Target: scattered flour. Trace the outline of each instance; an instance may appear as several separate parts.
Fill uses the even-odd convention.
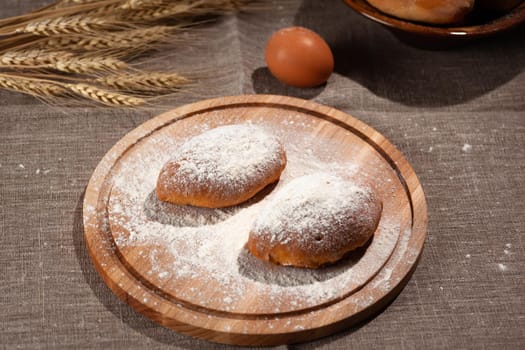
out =
[[[465,152],[470,152],[472,149],[472,145],[471,145],[467,143],[465,143],[462,148],[462,151]]]
[[[357,148],[339,152],[340,141],[318,139],[308,132],[301,132],[301,124],[292,120],[283,120],[282,129],[272,130],[283,143],[287,153],[288,163],[277,186],[250,203],[222,210],[173,206],[158,202],[154,197],[156,182],[160,170],[182,143],[180,139],[171,137],[166,133],[150,138],[135,151],[131,150],[118,162],[113,175],[113,186],[108,200],[109,224],[116,244],[118,248],[158,246],[161,252],[144,253],[150,267],[136,266],[140,274],[156,276],[163,281],[163,286],[180,300],[204,307],[220,308],[224,311],[239,311],[243,306],[243,299],[249,291],[251,298],[257,297],[259,304],[246,311],[255,313],[271,309],[278,313],[312,307],[351,292],[367,282],[371,274],[380,270],[396,246],[400,232],[400,216],[390,197],[403,186],[393,181],[377,181],[392,168],[378,155],[363,163],[356,161],[353,153],[362,156],[364,150]],[[299,269],[274,265],[260,261],[246,252],[245,245],[251,228],[261,209],[292,179],[319,171],[327,171],[342,177],[367,182],[373,179],[389,218],[382,217],[372,242],[364,251],[329,268],[316,270]],[[205,287],[192,290],[175,287],[189,280],[199,280]],[[203,132],[209,126],[201,125],[198,131]],[[371,149],[365,152],[376,153]]]

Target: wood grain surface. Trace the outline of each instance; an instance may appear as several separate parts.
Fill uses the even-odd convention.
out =
[[[145,123],[128,134],[109,151],[94,172],[87,189],[84,204],[84,222],[86,243],[96,268],[113,292],[137,310],[157,322],[182,333],[217,342],[245,345],[269,345],[301,342],[330,334],[372,315],[400,292],[417,263],[426,234],[426,205],[421,185],[409,164],[387,139],[367,125],[340,111],[303,100],[280,96],[262,95],[246,95],[208,100],[175,109]],[[142,169],[152,167],[143,155],[149,152],[169,154],[169,149],[154,141],[159,138],[186,139],[199,132],[198,126],[205,124],[207,128],[247,122],[264,125],[280,133],[300,135],[305,143],[300,152],[310,148],[318,158],[329,157],[352,163],[357,167],[355,179],[364,178],[373,185],[383,203],[382,218],[372,241],[358,258],[339,273],[314,285],[281,287],[278,300],[272,293],[278,286],[238,277],[224,285],[208,271],[191,278],[173,273],[168,280],[153,272],[173,269],[173,260],[183,256],[187,248],[181,246],[171,253],[160,243],[124,244],[131,234],[125,223],[135,219],[115,209],[126,205],[126,183],[114,184],[117,177],[136,178]],[[321,289],[326,289],[322,298],[312,298],[308,291]],[[154,249],[157,267],[152,266],[150,253]],[[294,168],[292,153],[290,154],[288,168]],[[277,187],[287,182],[285,174]],[[231,291],[236,289],[244,291],[238,295]],[[125,162],[135,166],[131,172]],[[298,175],[290,169],[291,178]],[[296,140],[291,140],[290,150]]]

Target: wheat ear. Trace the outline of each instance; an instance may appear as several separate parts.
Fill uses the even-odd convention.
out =
[[[109,57],[72,57],[67,59],[59,60],[45,68],[52,68],[62,72],[82,74],[98,72],[102,72],[115,71],[128,68],[128,66],[125,62],[115,58]]]
[[[42,50],[21,50],[19,51],[8,51],[0,55],[0,66],[4,67],[19,66],[37,66],[54,64],[62,60],[70,59],[73,54],[68,52],[62,51],[53,51],[53,52]]]
[[[50,37],[39,41],[34,45],[40,48],[51,50],[70,49],[68,50],[94,52],[97,50],[109,50],[132,49],[135,51],[139,51],[150,43],[165,41],[178,27],[160,26],[155,26],[150,28],[121,31],[107,34],[103,36],[96,37],[73,35],[54,37]]]
[[[138,10],[130,11],[121,11],[119,18],[130,21],[135,21],[139,22],[144,21],[153,21],[177,15],[189,14],[193,7],[189,4],[179,3],[174,3],[168,5],[151,8],[146,8]]]
[[[99,6],[99,7],[83,11],[83,15],[91,17],[116,18],[121,18],[120,13],[124,12],[121,7],[121,3],[117,2],[118,3],[110,3],[103,5]]]
[[[82,83],[74,84],[62,83],[44,79],[31,78],[8,74],[0,73],[0,87],[14,91],[19,92],[46,99],[54,98],[68,95],[72,92],[80,96],[108,106],[118,106],[135,107],[145,104],[145,100],[141,98],[126,95],[98,88],[98,87]]]
[[[141,9],[149,7],[159,6],[166,2],[168,2],[164,0],[126,0],[121,6],[122,9],[128,10],[132,10]]]
[[[105,0],[60,0],[55,3],[55,8],[64,7],[79,5],[89,4],[97,2],[102,2]]]
[[[76,84],[66,84],[65,86],[70,90],[76,94],[88,99],[110,106],[119,106],[134,107],[142,105],[146,103],[144,99],[136,97],[126,95],[102,89],[92,85],[81,83]]]
[[[17,16],[1,19],[0,20],[0,27],[3,33],[11,32],[25,25],[38,19],[55,18],[60,17],[71,16],[83,13],[90,10],[96,9],[109,4],[122,3],[122,0],[98,0],[100,1],[84,2],[80,4],[71,4],[71,6],[59,6],[55,3],[36,10],[32,12]]]
[[[79,15],[77,16],[50,18],[31,22],[22,27],[15,30],[15,33],[28,33],[41,36],[48,36],[64,34],[71,34],[92,33],[101,29],[110,27],[110,24],[105,19],[101,18],[89,17]]]
[[[152,10],[170,6],[185,6],[194,9],[200,9],[203,11],[194,11],[190,13],[192,15],[207,14],[211,12],[218,12],[222,13],[233,9],[237,9],[247,1],[245,0],[181,0],[177,1],[163,0],[127,0],[121,6],[122,9],[129,10]]]
[[[23,51],[11,51],[0,55],[0,67],[9,68],[42,69],[52,69],[68,73],[75,73],[82,74],[98,72],[111,72],[129,68],[125,62],[113,57],[100,57],[96,56],[90,57],[74,56],[69,52],[59,51],[29,50]]]
[[[59,97],[67,94],[67,90],[61,83],[55,82],[49,80],[32,78],[26,77],[22,77],[15,75],[0,73],[0,87],[14,91],[20,92],[34,96],[49,99],[47,98]]]
[[[185,1],[171,2],[152,7],[147,7],[140,9],[129,11],[121,11],[118,17],[124,20],[136,22],[153,21],[165,18],[177,16],[192,16],[207,15],[226,12],[233,9],[235,1],[212,1],[208,0],[194,1]]]
[[[158,93],[174,91],[178,89],[183,85],[190,83],[190,80],[176,73],[147,72],[143,73],[130,73],[111,75],[98,78],[95,81],[96,83],[120,90],[127,91],[156,92]]]

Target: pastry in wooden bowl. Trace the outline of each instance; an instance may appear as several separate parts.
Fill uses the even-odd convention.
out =
[[[315,173],[294,179],[271,198],[254,223],[250,232],[247,246],[250,252],[260,259],[278,264],[298,267],[315,268],[336,262],[353,250],[366,244],[374,234],[382,214],[382,204],[371,189],[329,173]]]
[[[243,202],[249,199],[268,185],[277,181],[286,165],[286,154],[280,141],[260,127],[246,124],[223,126],[210,130],[192,138],[185,142],[169,162],[165,164],[158,177],[156,189],[157,195],[160,200],[180,205],[188,205],[211,208],[218,208],[232,206]]]
[[[366,0],[373,6],[383,12],[394,16],[400,18],[409,20],[434,24],[449,24],[462,22],[471,11],[474,5],[474,0]]]

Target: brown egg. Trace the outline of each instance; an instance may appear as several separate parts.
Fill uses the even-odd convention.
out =
[[[311,30],[301,27],[290,27],[279,30],[271,36],[267,44],[265,52],[265,58],[269,69],[274,76],[285,84],[298,87],[314,87],[326,82],[333,71],[334,67],[334,59],[330,48],[323,38]]]

